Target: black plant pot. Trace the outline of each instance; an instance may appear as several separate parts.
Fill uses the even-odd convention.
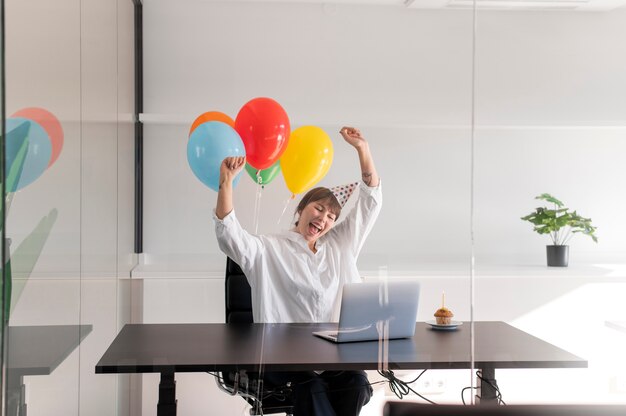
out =
[[[547,259],[547,265],[550,267],[568,267],[569,251],[569,246],[565,245],[546,245]]]

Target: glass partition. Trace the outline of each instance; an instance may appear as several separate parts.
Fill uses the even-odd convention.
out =
[[[331,187],[358,181],[362,172],[357,153],[338,133],[343,126],[357,126],[368,141],[382,184],[385,204],[360,249],[355,273],[366,282],[420,282],[415,343],[394,341],[338,347],[331,368],[365,353],[373,396],[361,415],[377,415],[400,392],[375,367],[411,384],[402,400],[445,404],[524,403],[626,403],[625,314],[621,301],[626,289],[621,186],[626,176],[620,156],[624,153],[626,66],[623,48],[626,8],[617,1],[520,1],[460,0],[299,2],[168,0],[97,2],[0,1],[5,14],[2,99],[3,221],[4,401],[6,415],[152,415],[158,411],[160,373],[132,375],[95,374],[94,367],[126,323],[222,324],[233,306],[228,303],[225,277],[234,274],[218,245],[212,214],[217,202],[215,177],[205,173],[201,151],[220,152],[221,144],[204,144],[211,136],[193,122],[202,114],[238,126],[242,110],[259,97],[271,98],[287,115],[293,140],[310,125],[323,131],[314,149],[274,173],[251,167],[234,187],[234,204],[239,223],[252,234],[273,235],[290,231],[298,217],[293,213],[308,185]],[[214,380],[224,376],[203,371],[175,373],[178,414],[248,414],[250,403],[222,392]],[[273,361],[278,318],[264,326],[252,361],[265,374]],[[143,253],[133,254],[135,177],[143,173]],[[305,341],[287,346],[309,361],[327,346],[307,332]],[[542,232],[554,210],[559,217],[568,209],[573,230],[560,235]],[[187,358],[226,343],[217,337],[204,344],[185,344]],[[438,328],[434,312],[445,306],[454,313],[451,324]],[[294,186],[294,173],[301,179],[307,163],[313,180],[305,187]],[[343,208],[338,227],[358,203],[359,189]],[[141,128],[143,123],[143,166],[133,146]],[[153,365],[174,365],[169,356],[156,356]],[[159,347],[181,340],[175,336],[153,344]],[[569,247],[547,248],[553,237]],[[297,278],[283,293],[298,292]],[[136,82],[143,85],[143,96],[135,98]],[[143,33],[136,33],[138,19],[143,18]],[[331,320],[339,319],[338,299]],[[298,321],[291,328],[310,331]]]
[[[6,371],[5,364],[6,339],[5,332],[6,332],[5,305],[6,301],[5,297],[6,279],[6,270],[5,263],[9,256],[5,249],[5,239],[4,235],[5,225],[5,205],[4,201],[5,189],[5,169],[4,165],[5,155],[5,110],[4,85],[4,1],[0,0],[0,193],[3,197],[0,201],[0,239],[0,255],[2,260],[0,262],[0,309],[2,318],[0,324],[0,414],[4,406],[5,398],[5,383],[4,383]]]
[[[6,251],[10,256],[5,273],[5,282],[10,283],[5,302],[8,326],[6,334],[6,398],[3,415],[81,414],[109,415],[118,413],[118,388],[125,380],[114,376],[98,376],[93,372],[96,362],[115,335],[128,307],[121,277],[127,277],[134,260],[132,253],[132,196],[133,101],[132,2],[81,2],[5,1],[6,113],[6,174],[5,215]]]
[[[86,332],[81,326],[80,313],[80,118],[80,18],[77,5],[68,3],[56,6],[53,14],[56,18],[50,19],[51,8],[41,5],[36,11],[21,2],[6,2],[6,48],[7,162],[13,184],[6,189],[6,235],[10,243],[11,289],[8,342],[6,414],[38,413],[47,408],[70,414],[78,414],[79,394],[79,344]],[[32,25],[47,29],[41,32],[31,30]],[[54,351],[49,357],[47,349]]]
[[[573,363],[561,362],[538,369],[497,370],[496,379],[505,403],[625,403],[623,349],[626,345],[626,337],[623,331],[624,311],[621,300],[625,292],[623,218],[621,212],[624,196],[620,185],[626,173],[621,162],[624,151],[626,60],[622,54],[626,13],[622,2],[595,1],[577,4],[565,2],[524,2],[506,7],[504,2],[485,2],[477,9],[476,58],[476,104],[474,208],[475,262],[475,319],[502,321],[580,358],[584,368],[571,368]]]
[[[411,280],[421,282],[418,313],[419,331],[431,334],[427,321],[434,321],[445,291],[445,303],[455,313],[455,320],[470,321],[470,237],[473,10],[438,8],[416,2],[409,7],[400,1],[350,4],[301,2],[221,2],[187,1],[182,4],[154,0],[144,5],[144,35],[145,95],[143,120],[145,137],[144,262],[132,273],[143,285],[143,323],[224,322],[224,277],[227,257],[219,250],[211,217],[218,194],[195,176],[187,144],[200,139],[191,133],[193,121],[204,112],[220,111],[235,120],[243,107],[257,97],[270,97],[280,104],[290,118],[292,139],[300,127],[311,125],[322,128],[330,138],[334,151],[332,166],[316,185],[330,187],[360,180],[360,167],[356,151],[338,134],[343,125],[358,127],[368,140],[382,183],[385,204],[359,255],[357,267],[365,282]],[[296,205],[305,192],[290,186],[290,171],[281,171],[272,182],[259,186],[255,174],[243,173],[234,191],[235,212],[243,228],[254,234],[283,233],[294,226]],[[181,414],[209,408],[218,413],[244,413],[246,401],[226,395],[216,387],[214,379],[204,374],[176,373],[178,410]],[[469,370],[460,370],[457,363],[443,360],[421,376],[414,389],[434,402],[460,402],[460,391],[473,383]],[[381,414],[384,401],[397,397],[374,370],[369,379],[374,384],[373,401],[363,409],[363,415]],[[148,414],[156,412],[159,374],[143,374],[143,407]],[[414,380],[423,369],[397,370],[399,379]],[[469,336],[462,346],[464,364],[469,365],[470,347]],[[343,209],[339,220],[347,217],[356,200],[355,195]],[[394,367],[393,355],[380,365]],[[413,393],[403,399],[421,401]],[[261,364],[270,356],[260,355]],[[467,402],[473,396],[466,391]]]

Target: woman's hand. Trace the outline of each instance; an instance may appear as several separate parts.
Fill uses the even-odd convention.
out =
[[[220,169],[220,185],[225,182],[230,183],[233,181],[237,174],[239,174],[245,165],[246,158],[242,156],[237,157],[228,157],[223,160]]]
[[[215,212],[217,217],[221,220],[233,210],[233,188],[232,184],[235,177],[244,168],[246,157],[226,157],[220,166],[220,174],[219,187],[216,207]]]
[[[380,181],[370,152],[369,144],[361,134],[360,130],[356,128],[344,126],[339,132],[343,136],[344,140],[354,147],[357,151],[359,157],[362,179],[367,186],[374,187],[378,186]]]
[[[340,131],[340,133],[346,142],[358,149],[366,145],[367,145],[367,141],[363,138],[359,129],[351,127],[344,126]]]

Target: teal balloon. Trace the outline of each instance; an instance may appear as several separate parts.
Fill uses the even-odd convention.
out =
[[[14,192],[23,188],[29,185],[39,178],[45,171],[49,163],[52,152],[52,147],[50,139],[44,129],[37,123],[31,120],[18,117],[6,119],[6,139],[5,172],[7,178],[14,163],[24,163],[18,170],[19,174],[17,179],[12,186],[13,189],[7,189],[7,192]],[[27,140],[27,148],[25,158],[21,159],[17,158],[19,151]]]
[[[280,165],[280,161],[276,161],[273,165],[267,168],[260,171],[258,177],[257,174],[258,169],[257,169],[246,163],[245,168],[247,172],[255,183],[263,186],[268,184],[279,174],[281,170]]]
[[[224,123],[216,121],[211,121],[198,125],[190,136],[187,147],[187,159],[190,167],[195,176],[204,184],[215,191],[219,190],[219,176],[221,163],[226,157],[233,156],[245,156],[245,150],[243,142],[238,133],[230,126]],[[233,180],[233,185],[236,186],[240,179],[240,174]]]

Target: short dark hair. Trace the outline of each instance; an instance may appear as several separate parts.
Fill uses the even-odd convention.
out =
[[[301,213],[304,208],[310,203],[320,201],[324,201],[328,203],[328,207],[331,212],[335,215],[335,221],[339,218],[342,208],[336,197],[334,195],[331,190],[325,187],[318,187],[312,189],[305,194],[299,202],[294,215]],[[296,221],[295,224],[297,226],[299,221]]]

